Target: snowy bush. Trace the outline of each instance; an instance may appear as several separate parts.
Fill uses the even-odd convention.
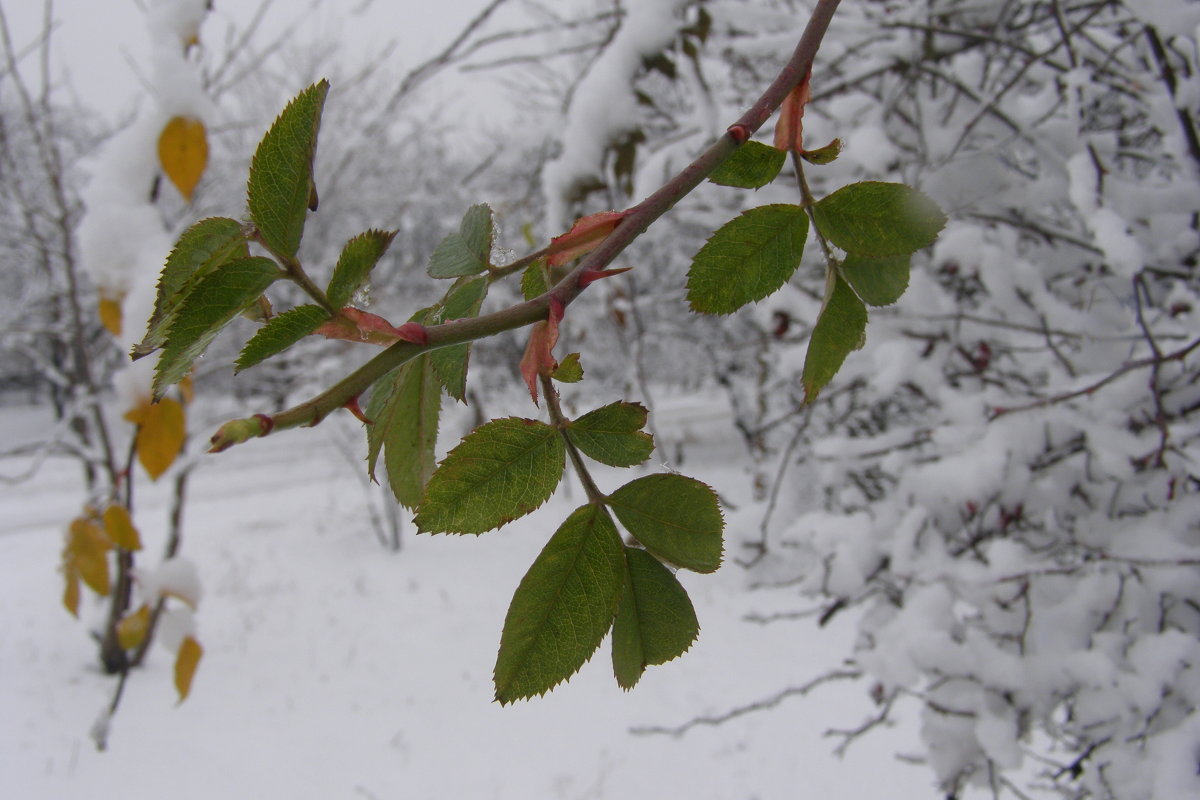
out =
[[[855,659],[877,683],[874,690],[885,713],[899,696],[919,699],[929,762],[951,795],[973,785],[1017,793],[1017,770],[1037,785],[1069,797],[1164,798],[1196,794],[1200,742],[1193,721],[1200,694],[1200,548],[1196,459],[1198,388],[1197,273],[1200,151],[1195,130],[1198,8],[1191,4],[918,2],[845,5],[814,75],[812,115],[848,142],[840,166],[864,177],[903,176],[937,198],[953,219],[893,311],[874,320],[867,344],[814,406],[801,408],[786,345],[770,344],[772,376],[757,397],[788,423],[768,432],[767,484],[778,488],[753,555],[760,578],[798,584],[803,595],[827,598],[823,621],[844,608],[863,607]],[[793,318],[809,319],[811,302],[782,309]]]

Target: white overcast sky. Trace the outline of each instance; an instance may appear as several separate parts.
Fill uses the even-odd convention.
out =
[[[141,7],[148,0],[53,0],[52,11],[55,24],[51,59],[56,82],[73,90],[87,106],[115,118],[129,109],[139,91],[135,68],[144,68],[148,44]],[[264,33],[302,18],[301,39],[332,35],[349,46],[347,53],[363,55],[393,39],[399,44],[394,59],[397,73],[415,65],[442,49],[475,14],[486,5],[486,0],[357,0],[272,0]],[[41,28],[44,3],[39,0],[0,0],[0,5],[11,27],[16,51],[35,40]],[[223,20],[248,21],[260,4],[254,0],[214,0],[213,19],[201,31],[201,38]],[[34,64],[26,61],[28,78],[35,77]]]

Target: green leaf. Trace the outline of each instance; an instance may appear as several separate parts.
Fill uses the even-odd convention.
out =
[[[166,344],[156,368],[153,389],[155,399],[161,397],[166,388],[182,379],[222,328],[253,303],[282,273],[270,258],[250,257],[230,262],[200,280],[182,302],[168,331]]]
[[[490,284],[486,277],[462,278],[454,284],[443,299],[433,322],[439,322],[478,316]],[[467,342],[435,350],[430,354],[434,370],[446,391],[451,397],[462,403],[466,403],[466,379],[472,343]]]
[[[696,255],[690,268],[687,283],[688,299],[693,310],[713,314],[730,314],[749,303],[758,301],[778,290],[791,276],[799,266],[808,230],[808,217],[800,205],[774,204],[749,210],[718,229]]]
[[[491,208],[485,204],[478,204],[469,208],[462,220],[458,231],[448,234],[436,248],[429,263],[428,274],[435,278],[450,278],[477,274],[488,269],[494,232]]]
[[[841,188],[813,205],[815,221],[823,235],[846,252],[875,258],[910,254],[933,243],[946,222],[946,217],[935,203],[923,193],[902,184],[878,182],[860,182]]]
[[[503,704],[545,693],[575,673],[593,654],[611,626],[621,594],[623,566],[622,546],[615,526],[603,506],[586,505],[574,511],[550,539],[520,583],[507,613],[494,672],[495,697]]]
[[[467,436],[447,455],[431,478],[414,520],[420,532],[480,533],[499,527],[540,507],[551,495],[561,479],[565,464],[564,443],[557,430],[544,423],[530,419],[506,418],[485,423]]]
[[[769,184],[778,175],[786,160],[786,153],[774,147],[749,139],[736,149],[732,155],[710,174],[709,180],[717,184],[739,188],[756,189]]]
[[[422,355],[406,363],[377,384],[373,392],[365,414],[373,422],[368,428],[368,472],[374,478],[377,459],[382,449],[390,487],[398,502],[409,509],[416,509],[436,464],[435,452],[440,415],[441,387],[434,374],[428,355]]]
[[[835,138],[828,144],[814,150],[807,150],[800,153],[801,157],[810,163],[817,165],[826,165],[836,160],[840,154],[843,144],[841,139]]]
[[[617,467],[630,467],[644,462],[655,448],[652,437],[641,430],[646,424],[648,413],[644,406],[634,403],[617,402],[592,411],[568,423],[568,431],[572,442],[587,456],[606,465]]]
[[[862,347],[865,342],[865,332],[867,321],[866,307],[839,275],[835,280],[833,290],[827,298],[812,332],[802,374],[806,400],[811,402],[838,371],[849,353]]]
[[[195,223],[182,234],[168,257],[160,275],[154,310],[149,322],[146,336],[134,349],[131,355],[135,359],[145,356],[161,347],[165,340],[174,312],[195,282],[230,260],[247,257],[249,252],[241,223],[229,218],[208,218]]]
[[[329,316],[324,309],[314,305],[302,305],[277,315],[270,320],[247,342],[236,362],[236,371],[245,370],[290,347],[316,330]]]
[[[528,266],[523,272],[521,283],[522,294],[525,300],[531,300],[545,293],[548,289],[546,277],[546,266],[544,260],[539,259]]]
[[[559,364],[552,374],[552,379],[565,383],[576,383],[582,381],[585,374],[580,362],[580,353],[568,353]]]
[[[337,310],[348,304],[355,293],[366,281],[370,273],[388,248],[397,232],[371,229],[350,239],[343,248],[326,291],[330,304]]]
[[[685,590],[671,571],[646,551],[634,548],[625,548],[627,568],[620,605],[612,628],[612,653],[614,673],[621,688],[631,689],[638,681],[647,666],[665,663],[685,653],[698,636],[699,627],[694,608]]]
[[[667,473],[644,476],[622,486],[608,498],[608,503],[624,527],[654,555],[673,564],[702,573],[714,571],[720,566],[723,548],[722,535],[724,523],[715,492],[704,483],[678,474]]]
[[[273,252],[284,258],[294,257],[299,247],[308,210],[315,193],[314,189],[313,166],[322,112],[329,85],[327,81],[322,80],[303,91],[283,110],[260,143],[252,160],[247,190],[250,216],[266,246]]]
[[[873,306],[885,306],[894,303],[901,297],[908,286],[911,256],[907,254],[880,258],[872,258],[851,253],[843,260],[839,268],[842,275],[858,296],[866,303]]]

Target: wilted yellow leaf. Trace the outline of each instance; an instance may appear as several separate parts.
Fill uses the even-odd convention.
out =
[[[205,126],[198,119],[176,116],[167,123],[159,137],[158,148],[160,163],[164,172],[189,203],[195,189],[207,165],[208,149]]]
[[[122,329],[122,302],[120,298],[101,296],[98,302],[98,313],[103,326],[115,337],[120,336]]]
[[[150,609],[144,603],[137,611],[124,617],[117,625],[118,642],[123,650],[130,650],[137,648],[144,640],[149,627],[150,617]]]
[[[81,596],[80,576],[72,558],[68,555],[64,559],[63,570],[65,581],[65,585],[63,597],[63,605],[71,614],[77,618]]]
[[[111,586],[107,552],[112,549],[112,543],[103,529],[94,521],[84,518],[77,518],[69,525],[69,536],[64,559],[68,569],[74,569],[82,580],[98,594],[104,596],[110,594]]]
[[[118,505],[110,505],[104,512],[103,517],[105,530],[108,536],[116,546],[132,551],[140,550],[142,546],[139,533],[133,524],[129,512],[125,507]]]
[[[156,480],[172,465],[182,448],[186,434],[184,410],[179,402],[170,398],[164,398],[159,401],[146,406],[142,414],[137,442],[137,452],[139,461],[152,480]]]
[[[189,636],[183,640],[178,652],[175,665],[175,685],[181,702],[187,698],[196,669],[203,653],[203,649],[193,637]]]

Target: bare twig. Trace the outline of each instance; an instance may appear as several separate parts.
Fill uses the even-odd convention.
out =
[[[828,683],[844,680],[857,680],[863,676],[859,670],[839,670],[824,674],[802,685],[787,688],[768,697],[733,709],[722,714],[696,717],[681,725],[672,727],[660,726],[637,726],[630,728],[630,733],[637,735],[667,735],[675,737],[681,737],[692,729],[699,726],[719,726],[739,717],[773,708],[789,698],[797,696],[803,696]]]

